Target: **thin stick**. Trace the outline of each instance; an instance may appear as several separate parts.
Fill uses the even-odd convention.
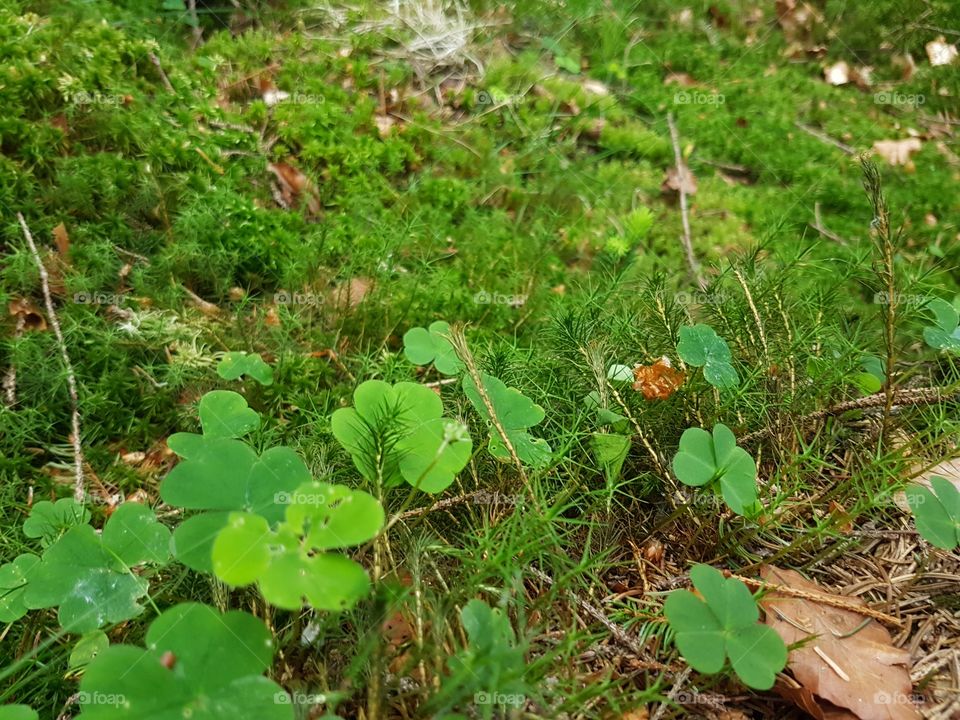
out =
[[[75,473],[74,496],[76,501],[82,503],[85,497],[84,462],[81,442],[79,404],[75,374],[68,354],[58,318],[56,314],[49,285],[49,276],[38,252],[35,242],[22,214],[18,212],[17,217],[39,272],[47,313],[57,341],[67,376],[68,390],[72,408],[72,432],[71,441],[73,449]]]
[[[862,615],[896,627],[902,627],[902,622],[894,617],[863,605],[858,605],[843,597],[797,589],[787,586],[767,581],[762,581],[738,575],[724,570],[724,575],[741,581],[749,587],[771,591],[787,596],[810,601]]]
[[[886,391],[864,397],[842,402],[829,408],[816,411],[800,418],[795,422],[799,426],[806,425],[818,420],[852,410],[886,407],[888,400]],[[923,405],[936,403],[955,395],[960,391],[956,389],[952,390],[938,387],[924,387],[895,391],[893,398],[893,407],[904,405]],[[774,432],[777,428],[772,425],[740,437],[739,443],[744,443],[758,439]]]
[[[157,70],[163,84],[165,88],[168,92],[175,93],[175,89],[172,85],[161,64],[159,57],[154,53],[149,53],[148,58]]]
[[[689,174],[689,170],[683,161],[679,143],[679,134],[672,113],[667,113],[667,120],[674,152],[676,168],[678,177],[679,195],[683,233],[682,241],[689,269],[693,278],[701,289],[705,289],[706,285],[700,273],[700,267],[693,250],[688,207],[685,185],[685,178]]]
[[[581,598],[573,592],[568,590],[567,594],[572,601],[588,614],[603,625],[609,631],[616,642],[639,658],[647,654],[642,644],[630,635],[622,628],[613,622],[600,610],[589,602]],[[639,668],[666,671],[675,671],[674,667],[654,661],[640,661],[633,664]],[[555,582],[550,576],[531,565],[528,569],[530,573],[549,586],[553,586]]]
[[[794,122],[795,126],[817,139],[840,150],[849,155],[855,154],[856,150],[850,146],[843,143],[817,129],[799,122]]]

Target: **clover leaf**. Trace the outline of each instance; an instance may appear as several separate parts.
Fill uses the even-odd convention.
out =
[[[207,606],[195,603],[183,603],[165,611],[152,622],[146,634],[146,649],[130,645],[114,645],[106,649],[87,667],[80,685],[80,700],[83,705],[82,717],[88,720],[118,720],[126,718],[149,718],[153,720],[181,720],[185,718],[224,720],[247,717],[269,720],[293,720],[294,712],[288,696],[281,687],[262,675],[272,664],[274,642],[268,629],[260,620],[244,612],[232,611],[222,614]]]
[[[166,562],[169,554],[170,532],[158,522],[151,509],[136,503],[124,503],[112,514],[100,535],[89,525],[74,526],[47,549],[38,565],[32,569],[22,602],[29,608],[59,607],[58,615],[61,625],[69,631],[82,633],[93,630],[107,623],[124,621],[137,615],[144,609],[137,601],[147,594],[148,580],[133,572],[132,568],[146,563],[159,564]]]
[[[445,375],[455,375],[460,373],[464,366],[462,362],[458,357],[449,339],[450,330],[449,323],[442,321],[435,321],[428,328],[418,327],[411,328],[403,335],[404,355],[413,363],[417,365],[425,365],[433,362],[438,372]]]
[[[429,493],[439,492],[449,486],[468,461],[472,450],[470,438],[463,426],[442,417],[443,407],[439,396],[430,389],[416,383],[402,382],[391,385],[377,379],[360,384],[354,392],[354,407],[337,409],[331,417],[331,428],[334,436],[350,454],[358,471],[370,482],[393,486],[405,481],[412,486]]]
[[[728,658],[735,673],[749,687],[765,691],[772,687],[777,673],[786,666],[787,648],[778,633],[772,628],[759,622],[759,611],[755,600],[743,582],[734,578],[726,578],[716,569],[706,565],[696,565],[689,572],[699,596],[687,590],[676,590],[669,595],[664,605],[664,613],[676,636],[677,647],[689,665],[699,672],[711,674],[722,670]]]
[[[925,307],[934,315],[934,325],[924,328],[923,334],[926,341],[932,348],[960,352],[960,316],[955,308],[948,302],[942,299],[936,298],[929,301]]]
[[[8,705],[0,706],[0,720],[38,720],[38,716],[37,712],[27,705],[19,704]]]
[[[719,423],[714,426],[712,435],[701,428],[689,428],[682,434],[678,451],[673,460],[673,469],[678,479],[688,486],[703,486],[719,481],[720,491],[727,505],[737,514],[745,514],[757,510],[756,466],[752,457],[744,450],[736,445],[736,438],[730,429]]]
[[[12,622],[24,616],[30,610],[23,601],[23,595],[32,577],[37,566],[40,562],[40,558],[31,554],[21,554],[12,561],[0,567],[0,622]]]
[[[88,523],[90,519],[90,512],[78,502],[71,498],[63,498],[54,503],[47,501],[42,501],[33,506],[29,517],[24,521],[23,528],[24,534],[30,538],[39,538],[44,547],[49,546],[67,530],[72,527]]]
[[[305,598],[313,608],[323,610],[341,610],[352,606],[369,592],[369,580],[362,566],[343,555],[321,552],[358,545],[375,537],[384,524],[384,512],[379,502],[369,494],[342,486],[314,481],[303,485],[289,495],[285,520],[273,531],[263,517],[250,513],[232,513],[226,526],[218,535],[213,546],[213,570],[219,578],[232,585],[248,585],[256,581],[265,599],[276,607],[291,610],[300,608]]]
[[[917,530],[923,538],[938,548],[952,550],[960,546],[960,490],[948,480],[937,475],[930,479],[931,489],[916,484],[908,486],[905,492],[910,508],[914,514]]]
[[[260,418],[258,413],[248,407],[245,399],[237,393],[231,391],[215,390],[206,393],[201,399],[199,406],[199,415],[204,436],[211,438],[238,438],[258,428],[260,424]]]
[[[212,570],[210,559],[214,538],[226,524],[229,511],[249,511],[263,516],[268,522],[278,522],[283,516],[284,508],[280,498],[313,478],[309,470],[295,451],[287,447],[273,447],[258,456],[253,449],[240,440],[220,437],[209,438],[205,436],[188,436],[201,442],[180,443],[172,436],[167,443],[185,458],[169,473],[160,486],[160,497],[169,504],[192,510],[220,511],[191,517],[175,529],[173,540],[174,553],[178,560],[194,570],[208,572]]]
[[[679,340],[676,347],[680,357],[685,363],[697,367],[702,367],[705,379],[713,386],[722,389],[738,386],[740,380],[736,370],[731,363],[732,356],[728,344],[708,324],[680,327]]]
[[[217,370],[220,377],[227,380],[234,380],[246,375],[253,378],[263,385],[271,385],[274,380],[272,368],[257,353],[249,354],[245,352],[236,351],[225,353],[218,365]]]
[[[487,404],[471,377],[465,376],[463,382],[464,392],[479,414],[491,425],[489,451],[498,459],[509,462],[512,458],[495,424],[502,428],[521,462],[535,468],[542,467],[549,463],[552,451],[545,440],[533,436],[525,430],[540,423],[545,417],[544,410],[515,388],[510,388],[497,378],[483,373],[481,377],[484,391],[492,406],[496,421],[491,416]]]

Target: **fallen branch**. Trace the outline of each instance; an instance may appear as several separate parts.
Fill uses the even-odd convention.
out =
[[[842,402],[829,408],[816,411],[800,418],[796,422],[797,426],[803,426],[822,419],[848,411],[880,407],[884,407],[888,401],[885,391],[865,397]],[[925,387],[895,391],[893,398],[893,406],[933,404],[959,393],[960,389],[947,390],[939,387]],[[741,437],[739,443],[746,443],[766,436],[774,432],[777,428],[769,426]]]
[[[22,214],[18,212],[17,217],[39,272],[47,313],[57,341],[67,376],[68,391],[72,408],[72,427],[71,442],[73,449],[75,471],[74,496],[76,501],[82,503],[85,497],[84,464],[81,441],[79,407],[76,379],[72,365],[68,354],[58,318],[56,314],[49,285],[49,276],[40,256],[31,233]]]
[[[672,113],[668,113],[667,117],[674,153],[678,180],[679,200],[683,231],[682,242],[687,262],[691,275],[701,289],[705,289],[706,285],[700,273],[700,266],[694,254],[692,243],[692,235],[690,227],[687,198],[684,179],[690,173],[682,158],[679,142],[679,134]]]
[[[623,628],[613,622],[599,609],[589,602],[581,598],[573,592],[568,590],[567,594],[570,599],[585,612],[603,625],[608,630],[615,641],[638,658],[648,655],[641,643],[628,634]],[[660,662],[638,660],[634,662],[638,669],[645,669],[676,672],[677,668]],[[549,586],[554,586],[555,582],[550,576],[531,565],[528,569],[530,573]]]
[[[896,627],[902,627],[902,623],[899,619],[884,613],[835,595],[816,593],[770,582],[757,580],[741,576],[724,570],[725,576],[739,580],[749,587],[775,592],[787,596],[810,601],[862,615]]]
[[[850,146],[843,143],[817,129],[799,122],[795,122],[794,125],[808,134],[824,143],[834,147],[849,155],[855,154],[856,150]]]

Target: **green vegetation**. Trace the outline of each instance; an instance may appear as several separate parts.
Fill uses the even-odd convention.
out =
[[[942,465],[959,455],[960,179],[960,60],[931,61],[929,42],[946,55],[960,37],[960,8],[949,0],[790,3],[587,0],[514,2],[225,2],[0,0],[0,301],[7,310],[0,342],[0,719],[71,716],[82,718],[623,718],[740,709],[758,716],[785,715],[785,701],[767,691],[791,666],[773,616],[757,604],[770,590],[757,578],[762,564],[799,569],[849,606],[862,598],[877,624],[909,612],[894,641],[930,672],[914,690],[930,706],[950,700],[955,681],[935,654],[954,646],[960,491]],[[849,82],[826,82],[844,62]]]

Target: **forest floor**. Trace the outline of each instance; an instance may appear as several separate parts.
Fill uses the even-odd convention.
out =
[[[957,335],[929,303],[960,309],[960,63],[960,10],[948,0],[859,3],[600,1],[441,4],[433,2],[251,4],[192,14],[178,2],[0,0],[0,301],[7,310],[0,345],[0,560],[42,549],[20,529],[36,502],[74,496],[79,487],[96,528],[123,502],[144,502],[172,527],[184,514],[161,497],[160,484],[178,461],[166,439],[197,426],[197,401],[210,389],[238,389],[261,417],[254,446],[288,445],[317,477],[374,493],[394,522],[377,545],[351,554],[377,578],[371,596],[344,613],[278,610],[257,595],[172,563],[153,575],[145,614],[106,628],[111,642],[139,644],[156,609],[189,600],[253,612],[273,630],[279,650],[267,675],[299,698],[298,717],[542,717],[546,718],[799,717],[841,705],[854,717],[888,717],[883,700],[845,702],[855,693],[894,691],[863,676],[871,662],[793,660],[772,691],[749,690],[733,672],[692,672],[662,611],[668,592],[689,586],[690,566],[701,562],[738,575],[757,591],[760,577],[797,589],[796,569],[856,616],[856,598],[883,615],[869,629],[913,681],[890,717],[960,717],[960,555],[921,538],[902,490],[937,474],[960,482]],[[330,419],[361,382],[428,384],[473,438],[470,460],[451,486],[433,495],[371,485],[334,437]],[[56,612],[39,609],[2,627],[3,701],[32,705],[44,718],[79,715],[71,635],[59,634]],[[454,376],[405,352],[404,335],[439,320],[464,331],[460,361],[504,382],[543,408],[543,420],[519,426],[549,446],[537,461],[493,452],[505,442]],[[689,486],[672,463],[685,428],[728,425],[757,465],[757,506],[734,513],[727,497]],[[489,647],[465,635],[461,611],[474,598],[501,610],[511,629]],[[695,362],[677,346],[681,327],[712,326],[730,357]],[[217,375],[226,352],[258,353],[273,370],[269,385]],[[847,677],[839,690],[812,689],[809,675]],[[738,382],[716,382],[713,361]],[[954,340],[931,342],[935,323]]]

